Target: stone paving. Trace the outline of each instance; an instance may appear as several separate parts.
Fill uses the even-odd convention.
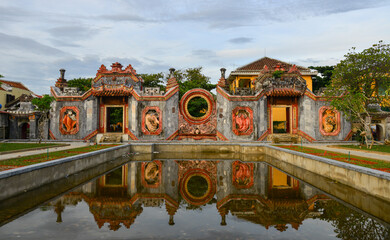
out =
[[[18,157],[22,157],[32,155],[44,153],[47,153],[47,149],[41,149],[39,150],[35,150],[23,151],[5,154],[0,155],[0,161],[4,160]],[[62,143],[71,144],[68,146],[66,146],[49,148],[49,153],[63,150],[81,147],[90,145],[92,143],[80,142],[59,142],[57,143]]]
[[[336,152],[340,153],[347,154],[350,152],[351,155],[354,155],[362,157],[377,159],[390,162],[390,154],[388,153],[383,153],[375,152],[377,153],[367,151],[362,148],[362,150],[358,150],[342,148],[337,147],[337,145],[321,144],[303,144],[303,146],[307,147],[320,149],[328,151]]]

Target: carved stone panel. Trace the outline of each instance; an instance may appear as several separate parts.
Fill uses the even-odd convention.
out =
[[[142,130],[143,134],[148,135],[159,135],[162,131],[162,115],[161,111],[159,107],[153,106],[151,107],[145,107],[142,113]]]
[[[162,169],[162,165],[161,161],[157,161],[149,162],[143,162],[141,171],[142,185],[147,188],[156,188],[160,186],[161,182]]]
[[[236,107],[232,112],[232,131],[237,135],[250,135],[253,131],[253,110],[249,107]]]
[[[234,163],[233,161],[232,172],[232,178],[233,184],[236,188],[241,189],[249,188],[253,186],[254,181],[253,170],[254,164],[252,163],[243,163],[239,161],[235,161]]]
[[[331,107],[325,106],[324,106],[320,108],[319,113],[319,122],[320,128],[319,128],[322,135],[327,136],[335,136],[339,134],[341,126],[340,125],[340,112],[339,112]]]
[[[60,132],[64,135],[72,135],[76,134],[79,130],[79,110],[77,107],[73,106],[66,106],[68,107],[63,107],[60,112],[60,119],[59,128]]]

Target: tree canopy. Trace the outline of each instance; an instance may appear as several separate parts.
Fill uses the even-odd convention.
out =
[[[68,87],[76,87],[81,91],[85,92],[89,90],[91,87],[92,82],[93,78],[76,78],[67,81],[68,85]]]
[[[4,76],[0,74],[0,78],[3,78]]]
[[[216,84],[210,84],[210,77],[205,76],[202,72],[202,67],[197,67],[195,68],[190,68],[183,70],[176,70],[173,74],[180,87],[180,93],[179,91],[180,98],[188,91],[195,88],[201,88],[210,91],[215,88],[216,88]],[[169,73],[165,75],[165,79],[163,73],[157,73],[155,74],[138,74],[144,79],[143,87],[158,87],[162,90],[165,90],[165,86],[164,81],[166,82],[170,77]]]
[[[371,47],[360,52],[356,52],[354,47],[345,55],[345,59],[335,66],[332,79],[325,93],[328,96],[332,106],[341,111],[351,120],[359,123],[361,127],[370,138],[372,138],[369,119],[370,115],[370,105],[380,103],[385,105],[388,100],[388,94],[390,86],[390,45],[381,41],[377,44],[375,44]]]
[[[316,76],[313,82],[313,92],[317,91],[321,88],[326,87],[330,83],[332,76],[334,68],[334,66],[309,66],[310,69],[314,69],[318,71],[319,74]]]
[[[163,91],[165,90],[164,79],[164,74],[162,73],[158,73],[154,74],[139,74],[143,79],[144,80],[143,85],[143,87],[158,87]]]
[[[179,92],[180,98],[188,91],[195,88],[201,88],[210,91],[216,88],[216,84],[211,84],[210,79],[210,77],[205,76],[202,72],[202,67],[198,67],[196,68],[190,68],[183,70],[178,70],[174,72],[174,76],[176,79],[180,87],[180,91]]]
[[[54,97],[47,95],[43,95],[42,98],[35,98],[31,101],[33,105],[37,106],[38,110],[44,112],[48,112],[51,108],[50,104],[54,99]]]

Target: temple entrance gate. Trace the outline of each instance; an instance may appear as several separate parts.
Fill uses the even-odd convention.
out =
[[[277,106],[272,106],[272,112],[273,114],[271,115],[272,121],[271,119],[272,125],[272,129],[271,129],[273,134],[283,134],[288,133],[286,134],[291,134],[291,126],[292,128],[291,121],[291,114],[290,114],[292,107],[291,105],[275,105]]]
[[[124,106],[119,105],[116,105],[112,106],[106,106],[106,128],[105,126],[106,132],[116,132],[123,133],[123,129],[124,121],[123,123],[124,117]]]
[[[270,96],[267,101],[268,103],[268,130],[270,134],[268,139],[277,142],[298,142],[298,97],[294,96],[289,97],[279,96]]]

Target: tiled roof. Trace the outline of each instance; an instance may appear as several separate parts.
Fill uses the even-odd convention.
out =
[[[9,81],[1,79],[0,80],[1,83],[8,84],[9,86],[21,89],[26,90],[31,92],[31,90],[30,90],[21,83],[19,82]],[[4,90],[4,89],[0,87],[0,90]]]
[[[238,68],[233,72],[246,71],[261,71],[264,67],[266,64],[268,68],[271,69],[278,64],[281,64],[287,71],[294,65],[275,59],[273,59],[268,57],[264,57],[262,58],[257,60],[253,62]],[[310,71],[310,69],[305,67],[297,66],[298,70],[301,71]]]

